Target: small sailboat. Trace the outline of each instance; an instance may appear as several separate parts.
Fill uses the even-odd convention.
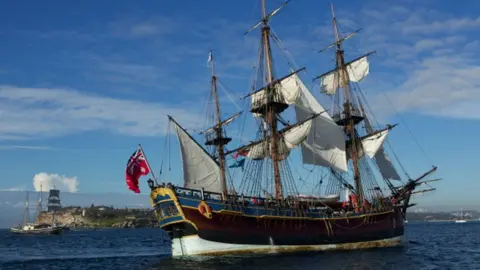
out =
[[[60,234],[62,231],[62,227],[56,226],[55,222],[51,225],[43,223],[39,224],[29,222],[29,196],[27,191],[26,199],[25,208],[24,220],[23,225],[17,225],[11,228],[10,227],[10,231],[15,234],[38,234],[36,235],[45,234]],[[39,202],[41,205],[41,198]]]
[[[456,219],[455,222],[456,223],[464,223],[468,222],[463,218],[463,209],[462,207],[460,215],[460,219]]]

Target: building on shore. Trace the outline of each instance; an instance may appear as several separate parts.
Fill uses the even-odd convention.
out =
[[[57,211],[62,208],[61,202],[60,199],[59,190],[54,188],[49,191],[48,203],[47,206],[47,211],[50,212]]]

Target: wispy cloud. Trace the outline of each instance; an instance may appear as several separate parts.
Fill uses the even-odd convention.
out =
[[[0,191],[24,191],[26,190],[25,187],[11,187],[13,188],[0,189]]]
[[[20,145],[0,145],[0,150],[14,150],[18,149],[27,150],[37,150],[41,151],[44,150],[52,150],[52,148],[51,147],[43,146],[38,146]],[[0,139],[1,141],[1,137]]]
[[[178,24],[172,19],[168,17],[163,17],[155,16],[157,17],[148,18],[126,19],[114,21],[108,24],[107,32],[111,37],[118,38],[142,38],[162,35],[165,34],[170,33],[176,29]]]
[[[378,72],[373,72],[362,85],[369,90],[370,97],[374,100],[373,105],[375,111],[380,114],[387,115],[394,113],[389,102],[385,98],[386,94],[398,112],[414,112],[445,117],[468,118],[480,119],[480,77],[474,74],[480,74],[480,55],[476,49],[479,45],[476,37],[469,32],[473,28],[480,26],[480,18],[460,17],[437,11],[430,6],[413,9],[402,7],[383,6],[378,9],[364,9],[361,17],[354,14],[347,15],[365,30],[357,37],[361,47],[366,47],[377,50],[378,54],[371,61],[372,65],[377,67]],[[351,44],[354,40],[346,43]]]
[[[480,17],[475,18],[451,18],[446,20],[440,21],[418,21],[421,23],[413,24],[408,24],[403,28],[402,32],[406,34],[435,34],[440,32],[445,33],[451,33],[467,29],[480,27]]]
[[[170,114],[176,117],[180,122],[188,127],[195,126],[197,113],[193,110],[166,104],[119,99],[109,97],[83,93],[75,90],[36,88],[23,88],[12,86],[0,86],[0,136],[18,136],[26,138],[36,138],[48,136],[57,136],[86,131],[106,130],[121,134],[137,136],[155,136],[165,132],[167,120],[165,116]]]

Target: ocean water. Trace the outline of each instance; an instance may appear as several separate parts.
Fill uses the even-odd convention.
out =
[[[406,225],[405,245],[401,247],[356,251],[314,252],[284,255],[221,257],[206,257],[186,259],[170,259],[168,245],[162,241],[163,232],[159,229],[117,229],[70,231],[62,235],[40,236],[13,235],[7,230],[0,230],[0,269],[83,269],[202,269],[350,269],[480,269],[480,222],[462,224],[446,223],[411,223]]]

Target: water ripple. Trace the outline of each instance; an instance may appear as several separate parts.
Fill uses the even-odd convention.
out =
[[[157,229],[125,229],[86,231],[71,231],[59,236],[15,236],[4,230],[0,230],[0,269],[104,269],[210,269],[304,269],[310,268],[335,269],[440,269],[480,269],[480,251],[478,247],[480,243],[480,223],[472,223],[463,224],[443,223],[408,223],[406,230],[406,239],[403,247],[366,250],[359,251],[323,252],[312,252],[283,255],[251,256],[210,257],[171,259],[169,247],[163,243],[164,231]]]

